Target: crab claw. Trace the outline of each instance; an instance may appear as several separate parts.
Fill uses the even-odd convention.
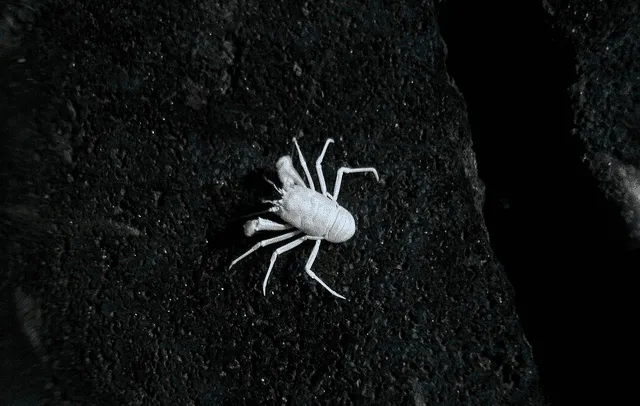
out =
[[[294,185],[298,185],[306,187],[305,183],[301,177],[295,169],[293,165],[292,158],[289,156],[284,156],[277,160],[276,167],[279,178],[281,182],[286,189]]]
[[[254,220],[247,221],[244,225],[244,230],[245,236],[250,237],[255,234],[256,231],[258,231],[258,227],[259,221],[254,219]]]

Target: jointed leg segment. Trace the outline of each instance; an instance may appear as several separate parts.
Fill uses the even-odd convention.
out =
[[[308,239],[308,236],[303,236],[275,250],[271,258],[269,267],[267,273],[263,282],[263,293],[266,297],[266,289],[267,283],[278,255],[288,251],[298,246]]]
[[[322,237],[309,236],[305,235],[275,250],[272,255],[267,273],[263,282],[263,294],[266,295],[266,287],[274,265],[279,255],[293,249],[308,240],[316,240],[315,244],[311,254],[305,266],[305,270],[308,275],[319,283],[332,294],[340,298],[345,299],[345,298],[337,293],[329,287],[311,270],[313,264],[318,253]]]
[[[271,258],[269,267],[267,273],[263,282],[263,294],[266,295],[266,289],[267,283],[278,255],[293,249],[301,244],[307,240],[317,240],[316,246],[323,237],[317,237],[309,236],[305,235],[275,250]],[[315,254],[317,255],[317,251]]]
[[[304,236],[292,241],[277,249],[273,252],[267,272],[263,284],[263,294],[266,295],[266,287],[273,268],[278,256],[297,247],[305,241],[310,240],[315,240],[315,244],[313,249],[305,266],[305,272],[313,279],[319,283],[333,295],[342,299],[346,298],[339,294],[332,289],[317,276],[311,269],[318,253],[322,237],[304,235]],[[267,239],[256,244],[249,250],[232,262],[228,269],[230,269],[238,262],[262,247],[286,240],[301,233],[298,229],[273,238]],[[279,223],[270,222],[275,225]],[[285,228],[286,225],[279,225]]]
[[[321,242],[321,240],[317,240],[315,244],[311,254],[305,266],[305,271],[311,278],[315,280],[319,283],[326,289],[335,296],[346,300],[345,297],[337,293],[329,287],[311,270],[311,268],[315,260],[318,253]]]
[[[328,138],[321,153],[316,161],[316,169],[320,183],[321,193],[331,199],[331,195],[327,191],[326,183],[321,165],[325,154],[329,144],[333,143],[334,139]]]
[[[336,179],[334,187],[333,200],[336,202],[340,191],[343,174],[348,173],[357,173],[372,172],[375,176],[379,182],[379,177],[376,169],[371,167],[361,168],[351,168],[343,167],[338,170]]]
[[[271,256],[271,261],[269,264],[269,268],[262,284],[262,292],[266,297],[267,291],[267,283],[273,269],[273,266],[278,258],[278,255],[282,254],[293,249],[307,240],[315,240],[316,242],[304,268],[305,272],[325,288],[333,295],[345,300],[345,297],[338,294],[319,278],[310,268],[318,255],[318,251],[320,248],[320,242],[322,241],[322,237],[314,237],[307,235],[305,235],[275,250]]]
[[[281,235],[279,236],[268,239],[261,241],[256,244],[250,249],[242,255],[234,260],[230,265],[229,268],[230,269],[238,262],[259,249],[259,248],[276,243],[280,242],[295,236],[303,232],[299,230],[295,230]]]
[[[297,150],[300,162],[301,165],[304,171],[308,181],[310,189],[314,190],[315,192],[315,186],[309,170],[305,159],[297,142],[296,138],[293,138],[293,141]]]

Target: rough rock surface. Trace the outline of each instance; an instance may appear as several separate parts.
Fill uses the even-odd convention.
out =
[[[2,163],[0,204],[3,317],[3,403],[17,405],[43,398],[53,404],[358,404],[483,405],[543,405],[534,358],[518,321],[511,285],[491,249],[482,214],[484,191],[477,173],[465,103],[446,71],[446,51],[432,2],[362,5],[349,2],[282,4],[254,1],[157,1],[79,2],[67,0],[44,4],[33,1],[2,4],[0,30]],[[258,201],[274,192],[260,177],[266,172],[270,177],[277,157],[294,152],[290,141],[295,134],[311,163],[328,136],[337,139],[326,155],[324,169],[331,185],[338,166],[376,166],[382,182],[360,175],[345,176],[340,202],[354,213],[359,229],[352,241],[339,245],[323,244],[313,270],[349,301],[336,300],[301,271],[311,248],[307,245],[278,258],[265,298],[260,291],[271,249],[261,250],[228,272],[229,262],[257,241],[243,237],[241,216],[259,208]],[[10,371],[33,374],[20,380]]]
[[[531,343],[545,393],[553,405],[594,403],[619,404],[635,386],[624,373],[636,345],[634,318],[636,278],[640,256],[638,237],[638,214],[640,99],[640,4],[636,1],[605,1],[486,2],[446,1],[439,19],[450,52],[447,64],[467,103],[480,176],[486,186],[485,219],[495,253],[515,287],[517,308],[527,337]]]

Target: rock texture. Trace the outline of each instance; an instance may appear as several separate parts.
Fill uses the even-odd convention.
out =
[[[284,4],[254,1],[146,2],[16,2],[0,6],[0,128],[3,134],[0,202],[3,317],[3,404],[33,404],[38,399],[54,404],[200,405],[283,404],[545,405],[532,352],[520,323],[511,284],[491,246],[485,222],[482,154],[508,138],[483,138],[482,116],[476,116],[478,169],[462,90],[470,106],[481,100],[454,65],[448,72],[446,39],[453,66],[462,46],[446,32],[484,33],[449,18],[456,3],[409,2],[398,4],[341,2]],[[293,153],[291,138],[297,135],[309,162],[313,162],[327,136],[336,140],[325,156],[324,170],[331,185],[338,166],[375,166],[382,176],[379,184],[369,176],[345,176],[340,201],[354,214],[359,228],[353,239],[342,245],[323,244],[313,270],[349,301],[337,300],[302,272],[311,246],[306,244],[278,259],[265,298],[260,291],[272,249],[261,250],[228,271],[228,264],[258,240],[243,237],[241,216],[260,209],[259,199],[273,197],[273,189],[262,180],[280,156]],[[522,321],[547,372],[542,378],[554,389],[553,357],[543,349],[549,338],[539,314],[531,311],[534,289],[523,289]],[[494,225],[496,202],[516,207],[523,200],[495,193],[490,161],[486,161],[488,223]],[[561,254],[560,246],[526,246],[539,275],[552,276],[537,259]],[[481,54],[466,68],[486,71],[494,51]],[[495,121],[513,134],[511,109]],[[521,150],[562,151],[530,141]],[[534,180],[533,169],[520,177],[520,192]],[[550,128],[533,119],[519,125],[541,131]],[[562,191],[561,182],[548,181],[548,194]],[[541,82],[531,81],[518,92],[535,92]],[[527,162],[530,152],[511,158],[510,163]],[[554,207],[559,214],[571,210],[570,201]],[[502,229],[497,228],[496,253],[500,256]],[[510,77],[496,73],[481,80],[496,80]],[[513,280],[517,290],[530,273]],[[504,256],[508,272],[518,265]],[[23,370],[23,380],[9,373]],[[546,204],[540,188],[537,203]]]
[[[612,1],[491,2],[450,1],[443,4],[439,20],[450,52],[448,66],[467,103],[480,176],[486,186],[485,218],[495,253],[514,285],[518,312],[540,370],[544,392],[553,405],[598,402],[612,404],[628,396],[626,388],[634,387],[623,372],[635,346],[633,329],[625,320],[633,319],[635,277],[640,259],[637,238],[638,107],[640,24],[638,2]]]

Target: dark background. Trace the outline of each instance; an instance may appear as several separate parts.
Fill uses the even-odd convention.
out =
[[[538,2],[494,2],[486,5],[471,1],[451,1],[440,7],[440,22],[449,53],[447,65],[467,103],[480,176],[486,186],[485,219],[495,254],[503,265],[515,290],[518,313],[541,373],[542,384],[553,405],[576,401],[583,396],[617,396],[601,389],[624,380],[617,375],[616,340],[624,337],[617,314],[625,309],[626,297],[614,293],[637,267],[638,252],[628,247],[631,242],[617,202],[608,199],[585,159],[588,147],[575,131],[574,115],[576,111],[568,90],[579,78],[578,48],[582,45],[580,38],[567,38],[564,32],[574,28],[573,21],[551,17]],[[577,19],[595,8],[586,3],[568,14]],[[617,80],[623,82],[634,72],[619,71]],[[597,389],[585,392],[587,385]],[[597,110],[603,106],[587,106]]]

